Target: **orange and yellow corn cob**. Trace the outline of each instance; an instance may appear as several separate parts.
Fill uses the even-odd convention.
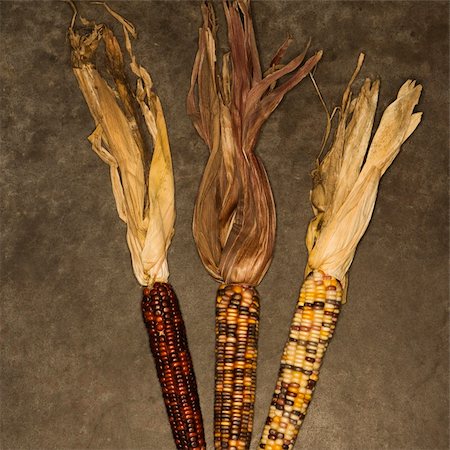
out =
[[[288,340],[284,348],[279,373],[268,416],[260,442],[259,447],[268,450],[287,450],[293,447],[299,429],[304,419],[318,379],[323,357],[334,332],[341,306],[342,296],[342,289],[340,283],[335,278],[326,275],[320,271],[314,271],[304,281],[291,325]]]
[[[219,288],[217,295],[216,310],[216,348],[214,422],[216,424],[214,432],[214,441],[216,448],[230,448],[241,449],[248,448],[250,444],[253,425],[254,405],[256,390],[257,349],[259,325],[259,297],[256,289],[250,286],[234,284],[222,284]]]

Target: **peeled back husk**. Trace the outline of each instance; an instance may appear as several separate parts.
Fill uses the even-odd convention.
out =
[[[136,32],[132,24],[105,5],[107,9],[122,25],[125,40],[126,54],[130,60],[128,65],[135,78],[136,87],[132,89],[120,44],[110,29],[106,25],[93,23],[81,18],[82,23],[90,29],[89,34],[83,35],[74,30],[75,14],[69,29],[69,37],[72,48],[72,62],[73,70],[97,128],[89,137],[93,149],[103,161],[109,165],[113,192],[119,216],[127,225],[127,241],[131,255],[134,274],[142,286],[151,285],[155,281],[167,282],[168,277],[167,252],[174,230],[175,211],[174,202],[174,184],[171,157],[166,125],[160,100],[153,90],[153,84],[149,73],[137,62],[132,50],[130,35],[135,38]],[[114,82],[108,82],[106,77],[96,64],[95,57],[101,51],[105,52],[106,66]],[[151,150],[146,143],[149,135],[153,143],[153,154],[150,159]]]
[[[335,138],[330,150],[313,173],[313,188],[311,192],[311,200],[315,215],[309,226],[306,239],[309,254],[307,274],[314,270],[319,270],[338,279],[345,285],[347,273],[354,257],[357,245],[367,229],[375,204],[379,182],[382,176],[398,154],[402,145],[414,131],[420,122],[422,114],[412,112],[420,99],[422,87],[411,80],[406,81],[400,89],[395,101],[386,108],[376,132],[368,149],[377,104],[380,82],[366,79],[357,97],[352,99],[351,86],[362,65],[364,55],[361,54],[354,74],[344,93]]]
[[[230,52],[223,55],[221,71],[216,61],[216,19],[211,3],[202,4],[203,25],[199,32],[199,46],[194,65],[187,105],[189,114],[197,131],[209,148],[210,153],[198,193],[194,212],[193,233],[202,262],[210,274],[218,281],[228,283],[240,283],[256,286],[261,282],[272,260],[276,225],[275,206],[269,180],[263,164],[254,151],[261,127],[280,102],[285,94],[303,79],[320,60],[322,53],[318,52],[302,65],[307,49],[287,64],[281,66],[280,61],[292,39],[288,38],[279,48],[266,72],[262,73],[252,22],[249,0],[235,0],[223,3],[227,23]],[[277,86],[278,79],[289,73],[291,77]]]

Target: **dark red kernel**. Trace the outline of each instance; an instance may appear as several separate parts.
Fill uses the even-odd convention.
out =
[[[198,448],[205,448],[205,439],[196,383],[186,337],[186,333],[177,298],[170,284],[157,282],[152,289],[144,288],[143,293],[142,307],[143,319],[149,335],[150,348],[153,354],[167,412],[175,442],[178,449]]]

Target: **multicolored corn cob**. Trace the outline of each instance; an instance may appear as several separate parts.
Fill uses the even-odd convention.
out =
[[[420,122],[422,113],[412,113],[420,98],[421,86],[409,80],[400,88],[397,98],[385,111],[368,150],[378,97],[379,81],[366,80],[356,98],[352,98],[351,86],[361,68],[365,57],[361,54],[355,71],[344,93],[339,113],[339,121],[334,141],[329,151],[313,172],[313,188],[311,192],[311,201],[315,217],[311,220],[306,237],[306,243],[309,254],[304,281],[291,325],[288,340],[285,344],[278,377],[269,412],[258,447],[269,450],[291,450],[294,445],[314,392],[323,358],[335,329],[347,282],[347,273],[352,262],[358,244],[369,224],[376,199],[379,181],[400,150],[402,144],[413,132]]]
[[[164,400],[175,443],[178,449],[206,448],[202,419],[194,370],[188,345],[185,327],[177,297],[172,287],[169,283],[156,282],[152,288],[143,288],[142,310],[144,322],[148,332],[151,351],[153,355]]]
[[[215,428],[214,438],[216,447],[243,449],[250,446],[256,389],[257,348],[259,325],[259,297],[256,289],[250,286],[231,284],[222,284],[219,288],[217,295],[216,310],[216,356],[214,422],[221,425]]]
[[[131,38],[137,36],[133,25],[105,4],[102,4],[123,27],[126,51],[122,53],[122,47],[108,26],[81,19],[83,24],[91,29],[89,34],[74,32],[74,25],[77,13],[73,2],[74,14],[69,30],[73,70],[96,125],[95,131],[89,137],[93,149],[103,161],[109,165],[113,191],[119,216],[127,225],[127,239],[134,273],[138,281],[144,288],[142,304],[143,319],[148,331],[151,351],[154,357],[170,425],[177,449],[206,448],[198,393],[184,325],[176,295],[168,282],[169,276],[167,253],[174,232],[175,210],[173,168],[166,124],[160,100],[154,91],[151,77],[144,67],[140,66],[132,51]],[[109,74],[96,65],[96,53],[105,51],[103,61]],[[149,147],[150,139],[153,144],[153,155]],[[126,56],[129,63],[126,68]]]
[[[249,448],[253,426],[259,310],[259,300],[256,288],[262,280],[272,260],[276,223],[275,206],[270,184],[263,164],[254,151],[261,127],[280,102],[285,94],[307,76],[321,58],[322,53],[318,52],[303,63],[307,49],[284,66],[281,61],[292,39],[288,39],[279,47],[267,71],[262,71],[251,17],[249,0],[223,1],[230,52],[223,55],[221,73],[216,64],[217,21],[211,4],[207,2],[202,5],[203,25],[199,33],[199,46],[194,65],[187,105],[189,114],[197,131],[209,148],[210,156],[203,175],[194,210],[193,231],[199,254],[206,269],[221,285],[217,296],[216,323],[216,382],[215,395],[214,444],[216,448],[244,449]],[[278,82],[283,76],[290,76],[283,83]]]
[[[314,271],[304,281],[291,325],[288,340],[284,348],[279,374],[268,416],[261,439],[259,447],[269,450],[286,450],[292,448],[312,397],[318,379],[323,356],[333,335],[341,307],[342,295],[342,289],[340,283],[335,278],[326,275],[320,271]]]

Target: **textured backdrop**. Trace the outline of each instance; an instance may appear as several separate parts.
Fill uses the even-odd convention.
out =
[[[70,68],[67,28],[72,12],[65,2],[2,1],[1,6],[1,293],[1,442],[4,449],[172,449],[173,444],[140,313],[140,288],[133,276],[125,240],[125,226],[117,218],[107,168],[91,150],[86,138],[94,126]],[[314,399],[296,446],[303,449],[447,449],[448,443],[447,253],[448,83],[448,2],[392,1],[254,1],[253,13],[264,66],[289,31],[295,38],[291,55],[312,37],[312,51],[322,48],[325,54],[315,74],[328,105],[337,105],[361,50],[368,55],[358,83],[366,76],[381,77],[380,109],[392,101],[404,79],[415,78],[425,86],[419,109],[425,113],[422,122],[382,181],[372,223],[358,249],[350,274],[349,298],[328,353]],[[176,233],[170,251],[171,280],[181,301],[197,375],[209,444],[212,438],[215,284],[199,262],[190,229],[194,201],[207,153],[185,113],[185,100],[201,22],[198,2],[187,1],[112,2],[113,6],[135,24],[140,33],[134,52],[151,73],[166,112],[174,161],[177,209]],[[257,147],[271,179],[279,216],[275,259],[260,288],[262,309],[254,449],[263,425],[306,260],[304,236],[311,213],[308,201],[310,175],[325,125],[325,115],[308,78],[285,99],[264,128]],[[108,20],[102,8],[85,4],[79,6],[86,17]]]

